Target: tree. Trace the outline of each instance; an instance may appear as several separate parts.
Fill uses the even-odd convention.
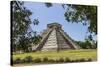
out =
[[[42,38],[40,35],[38,35],[33,37],[32,38],[32,43],[35,45],[39,44]]]
[[[97,6],[93,6],[83,5],[68,5],[67,4],[68,8],[65,13],[64,15],[67,21],[72,22],[78,22],[76,23],[80,22],[84,24],[82,25],[88,25],[88,30],[90,33],[94,33],[97,34]]]
[[[89,39],[85,39],[85,41],[74,41],[83,49],[96,49],[97,47],[97,42],[96,42],[92,40],[92,41]]]
[[[45,3],[45,4],[48,8],[52,6],[52,3]]]
[[[12,45],[12,50],[15,51],[19,49],[26,50],[24,51],[28,50],[25,48],[28,48],[29,44],[31,41],[30,42],[31,36],[31,34],[29,35],[30,32],[33,32],[33,30],[32,30],[30,25],[33,23],[33,25],[38,25],[39,22],[38,19],[34,19],[34,21],[31,21],[30,17],[32,14],[32,12],[25,7],[24,6],[24,2],[22,1],[11,1],[11,23],[12,21],[11,26],[12,26],[11,29],[11,34],[12,32],[11,39],[12,43],[11,47]]]

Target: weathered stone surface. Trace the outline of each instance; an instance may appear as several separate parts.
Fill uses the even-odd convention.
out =
[[[57,44],[56,31],[55,29],[54,29],[49,36],[42,49],[43,50],[49,50],[56,49],[58,47]],[[51,48],[53,49],[50,49]]]
[[[62,30],[62,26],[60,24],[56,23],[52,23],[47,25],[47,29],[43,32],[43,39],[42,39],[40,44],[37,46],[36,50],[46,51],[53,50],[62,50],[75,49],[79,49],[79,46],[75,44],[75,42],[69,37],[67,33],[64,32],[64,30]]]

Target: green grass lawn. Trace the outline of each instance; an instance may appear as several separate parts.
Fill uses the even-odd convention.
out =
[[[38,58],[42,58],[47,57],[49,59],[56,59],[63,58],[67,57],[73,60],[84,58],[86,59],[91,58],[92,60],[96,60],[97,58],[97,50],[93,49],[82,49],[78,50],[71,50],[61,51],[59,52],[55,51],[41,52],[34,52],[19,54],[15,54],[12,56],[14,61],[16,59],[18,58],[23,59],[28,56],[32,56],[34,58],[32,59]]]

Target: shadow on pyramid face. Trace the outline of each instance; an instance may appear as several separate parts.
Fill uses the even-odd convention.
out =
[[[62,30],[62,25],[57,23],[50,23],[52,24],[47,24],[47,29],[43,32],[47,31],[46,32],[43,37],[40,44],[38,46],[37,44],[36,51],[40,50],[43,51],[59,50],[67,50],[71,49],[69,50],[74,49],[79,49],[80,47],[75,43],[73,39],[70,38],[68,34],[63,31],[65,30]]]

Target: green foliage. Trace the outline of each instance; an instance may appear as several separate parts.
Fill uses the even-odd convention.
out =
[[[46,57],[44,57],[43,60],[43,62],[48,62],[48,58]]]
[[[34,64],[37,63],[35,64],[39,63],[37,64],[42,63],[66,63],[79,62],[89,62],[93,60],[90,58],[86,59],[84,58],[72,60],[68,58],[66,59],[65,59],[61,57],[62,58],[57,59],[53,59],[43,58],[46,60],[41,61],[41,58],[36,58],[38,59],[32,60],[30,62],[30,57],[29,59],[28,57],[29,60],[27,61],[26,62],[24,58],[24,61],[20,59],[20,61],[18,57],[18,60],[16,59],[13,64],[17,64],[26,63],[30,63]],[[65,61],[64,62],[64,60],[65,60]]]
[[[12,30],[11,28],[12,32],[12,39],[11,37],[12,41],[12,47],[14,47],[13,51],[14,50],[17,50],[23,47],[23,49],[25,49],[27,45],[25,45],[28,43],[27,39],[29,39],[24,36],[28,33],[27,31],[30,27],[31,22],[32,22],[30,18],[30,15],[32,15],[32,11],[31,13],[28,9],[25,9],[27,8],[23,6],[24,4],[24,2],[22,1],[11,1],[11,12],[12,16],[11,14],[12,20]],[[24,42],[25,44],[23,44]]]
[[[32,41],[35,46],[36,44],[37,46],[38,42],[39,44],[42,38],[40,35],[35,35],[37,36],[32,37]]]
[[[22,62],[20,58],[18,58],[12,62],[14,63],[12,64],[17,64],[22,63]]]
[[[83,58],[78,61],[82,62],[85,62],[86,60]]]
[[[24,3],[20,1],[11,1],[12,11],[12,32],[13,34],[12,35],[17,37],[19,35],[22,35],[26,33],[30,23],[31,23],[31,21],[29,17],[32,13],[33,12],[31,12],[24,7],[23,6]],[[21,36],[19,36],[19,37],[20,37]]]
[[[38,25],[39,21],[38,19],[34,19],[33,23],[34,25]]]
[[[65,59],[61,58],[57,61],[60,62],[64,62],[64,60]]]
[[[58,62],[53,59],[49,59],[49,61],[48,59],[49,63],[53,63]]]
[[[33,62],[33,58],[30,56],[26,56],[28,57],[24,58],[24,62],[30,63],[28,62]]]
[[[48,8],[51,7],[52,7],[52,3],[45,3],[45,4]]]
[[[76,41],[77,44],[83,49],[96,49],[97,47],[97,43],[95,43],[95,42],[88,39],[85,39],[84,43],[83,41]]]
[[[34,25],[38,25],[39,22],[38,19],[34,19],[34,21],[31,21],[30,17],[32,14],[32,12],[25,7],[24,6],[24,2],[22,1],[11,1],[11,14],[12,28],[11,27],[12,35],[11,34],[12,46],[11,44],[12,48],[13,51],[22,50],[26,52],[30,50],[27,49],[32,45],[29,45],[33,42],[32,39],[34,37],[35,42],[36,40],[36,44],[39,40],[40,41],[39,37],[34,36],[36,37],[32,36],[34,34],[35,34],[31,28],[32,23]]]
[[[41,62],[41,58],[36,58],[35,60],[34,58],[34,63],[40,63]]]
[[[93,60],[91,59],[90,57],[87,61],[89,62]]]
[[[30,39],[27,37],[24,36],[19,39],[19,43],[18,48],[19,46],[19,50],[25,50],[23,51],[28,52],[28,47],[32,46],[28,44],[30,44],[29,41],[30,43]]]
[[[93,6],[83,5],[68,5],[67,4],[68,8],[65,13],[66,14],[64,14],[67,21],[72,22],[78,22],[76,23],[80,22],[84,24],[82,25],[88,25],[88,30],[90,33],[94,33],[97,34],[97,6]]]
[[[30,53],[18,54],[14,54],[13,60],[13,64],[21,64],[24,63],[22,64],[28,63],[37,64],[41,63],[39,64],[44,63],[42,64],[47,63],[65,63],[80,62],[88,62],[97,60],[97,57],[96,50],[90,49],[92,50],[87,49],[89,50],[85,49],[83,50],[74,50],[62,51],[61,53],[61,50],[58,54],[56,51],[52,52],[34,52]],[[15,58],[16,56],[16,60]]]
[[[67,56],[65,59],[65,62],[71,62],[71,61]]]

